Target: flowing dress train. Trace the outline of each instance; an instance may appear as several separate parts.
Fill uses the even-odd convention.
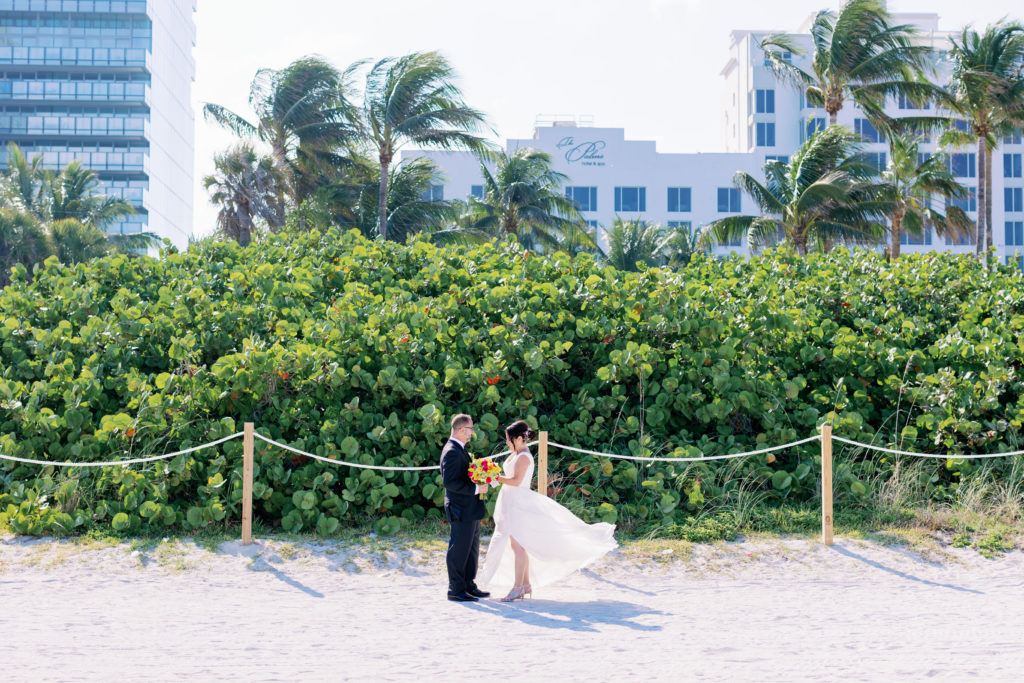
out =
[[[605,523],[587,524],[554,500],[530,489],[534,468],[533,456],[527,451],[522,451],[508,458],[504,464],[504,477],[513,477],[517,458],[528,458],[529,466],[526,474],[519,486],[504,484],[499,492],[494,511],[495,530],[487,550],[483,566],[477,578],[478,583],[488,585],[512,585],[514,581],[514,554],[509,541],[513,537],[529,554],[529,576],[532,587],[548,585],[561,579],[591,563],[617,547],[613,534],[616,525]]]

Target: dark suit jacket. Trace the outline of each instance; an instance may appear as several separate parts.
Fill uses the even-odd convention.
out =
[[[440,466],[445,492],[445,507],[449,520],[453,522],[461,522],[481,520],[487,514],[484,503],[476,492],[476,485],[470,478],[468,472],[471,460],[465,449],[455,440],[449,438],[442,451]]]

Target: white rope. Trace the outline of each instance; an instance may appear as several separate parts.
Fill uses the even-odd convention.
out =
[[[901,455],[930,458],[951,459],[975,459],[1005,457],[1024,454],[1024,450],[1020,450],[1011,452],[983,454],[934,454],[914,452],[886,448],[863,443],[839,437],[833,436],[833,440],[839,442],[872,450]]]
[[[429,466],[401,467],[370,465],[355,463],[328,458],[304,451],[270,439],[254,431],[254,436],[270,444],[289,451],[324,462],[335,465],[340,465],[363,469],[393,471],[419,471],[438,470],[440,465]],[[512,451],[505,451],[496,455],[486,456],[491,459],[502,457],[509,455]],[[528,446],[538,443],[535,441],[527,444]]]
[[[688,462],[730,459],[749,456],[792,447],[820,439],[820,435],[816,435],[798,441],[748,452],[711,456],[704,456],[692,458],[667,458],[647,457],[623,455],[592,451],[564,445],[554,442],[549,442],[549,445],[576,452],[603,457],[651,462]]]
[[[106,462],[56,462],[22,458],[0,454],[0,459],[32,464],[48,465],[60,467],[97,467],[134,464],[138,463],[149,462],[170,458],[179,455],[196,451],[225,442],[243,435],[243,431],[208,443],[182,450],[157,456]]]

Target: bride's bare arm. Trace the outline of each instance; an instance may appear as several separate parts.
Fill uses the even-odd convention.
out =
[[[507,477],[499,476],[499,483],[515,486],[518,486],[523,480],[529,468],[529,460],[526,458],[518,458],[514,470],[512,477]]]

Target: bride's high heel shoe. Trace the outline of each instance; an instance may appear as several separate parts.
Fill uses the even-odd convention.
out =
[[[526,593],[530,593],[532,596],[532,589],[528,583],[522,586],[514,586],[506,596],[500,599],[503,602],[510,602],[523,599]]]

